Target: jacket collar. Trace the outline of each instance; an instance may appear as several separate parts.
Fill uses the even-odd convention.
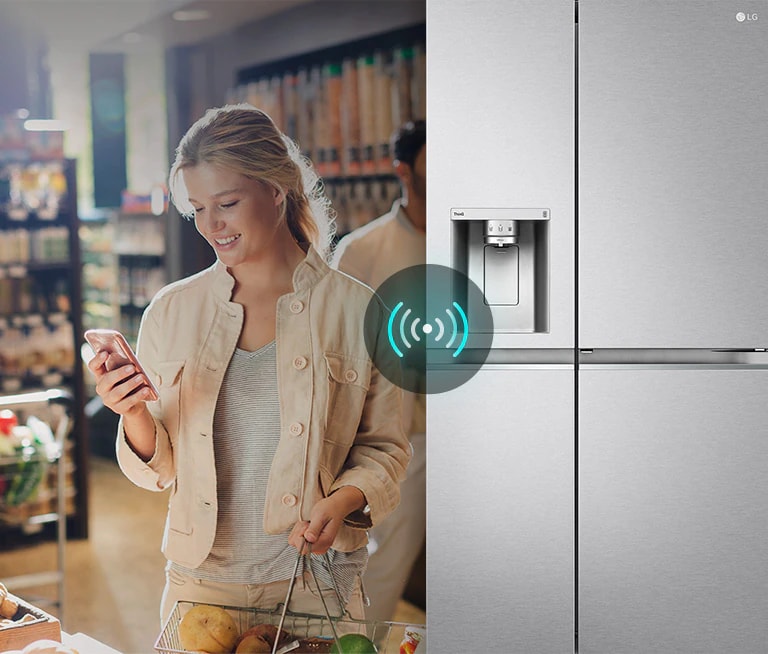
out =
[[[398,197],[394,202],[390,211],[390,214],[394,216],[397,221],[408,231],[414,233],[419,231],[411,221],[402,205],[402,200]]]
[[[312,287],[329,272],[330,268],[316,250],[309,243],[300,243],[300,247],[306,252],[306,256],[295,268],[292,279],[295,293]],[[225,264],[218,260],[211,266],[212,274],[212,290],[217,297],[226,302],[231,301],[232,292],[234,287],[235,279],[229,272]]]

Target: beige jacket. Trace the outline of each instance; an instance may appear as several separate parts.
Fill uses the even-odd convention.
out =
[[[347,484],[359,488],[367,499],[367,510],[348,515],[332,547],[349,552],[367,543],[366,529],[383,520],[399,503],[399,481],[403,479],[410,454],[409,444],[400,424],[401,391],[372,365],[363,336],[363,317],[372,295],[371,289],[328,267],[312,247],[293,275],[294,292],[278,299],[276,329],[278,390],[280,401],[281,436],[269,475],[264,520],[264,531],[275,535],[289,529],[300,519],[308,520],[314,502]],[[217,490],[213,443],[213,417],[222,380],[239,338],[243,321],[243,306],[230,301],[234,279],[218,260],[213,266],[193,276],[171,284],[159,292],[145,312],[139,333],[137,354],[158,385],[160,400],[147,404],[156,424],[157,446],[151,461],[144,463],[127,444],[121,420],[117,441],[117,459],[125,475],[139,486],[156,491],[172,488],[162,548],[167,558],[187,567],[196,567],[206,558],[214,541],[217,517]],[[386,337],[376,341],[383,355],[387,346]],[[377,302],[376,309],[385,325],[384,313]]]

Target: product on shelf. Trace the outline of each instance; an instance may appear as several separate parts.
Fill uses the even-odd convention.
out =
[[[298,119],[299,103],[298,92],[298,80],[297,75],[292,72],[286,72],[283,76],[280,91],[282,95],[283,111],[282,121],[278,125],[284,133],[294,139],[297,139],[298,125],[297,123]]]
[[[426,55],[424,46],[419,44],[414,47],[414,77],[412,87],[412,120],[426,119]]]
[[[74,336],[72,324],[65,314],[56,313],[45,316],[38,314],[21,315],[8,318],[0,318],[0,362],[3,372],[0,390],[9,393],[17,392],[25,386],[35,387],[40,386],[49,387],[58,386],[66,379],[70,379],[74,371]]]
[[[81,223],[79,232],[82,262],[83,329],[94,328],[108,328],[119,325],[118,278],[117,256],[114,251],[117,215],[117,211],[100,211],[89,217],[87,222]],[[88,371],[85,376],[86,384],[95,385],[95,379]]]
[[[395,105],[393,113],[396,124],[401,125],[412,119],[414,115],[413,107],[414,65],[414,47],[399,47],[394,50],[393,57],[393,75],[396,88],[393,98]]]
[[[368,55],[358,59],[358,91],[360,123],[361,159],[361,169],[364,174],[374,174],[376,170],[375,152],[376,140],[376,62],[374,56]]]
[[[374,92],[375,112],[374,116],[375,136],[374,164],[376,173],[388,173],[391,169],[390,138],[397,126],[393,116],[393,104],[395,100],[393,93],[394,86],[389,64],[382,52],[377,52],[374,57],[375,65],[375,81]]]
[[[417,25],[409,29],[380,35],[374,46],[370,39],[329,50],[306,54],[301,63],[291,59],[285,71],[274,73],[281,62],[274,62],[229,92],[228,100],[233,102],[246,101],[266,111],[284,132],[298,143],[302,153],[311,159],[320,175],[327,179],[364,176],[392,176],[390,140],[396,129],[407,121],[425,117],[425,97],[426,75],[423,38]],[[368,219],[379,215],[369,208]],[[345,224],[346,217],[340,216],[339,224]],[[358,223],[354,214],[349,221]]]
[[[67,498],[73,519],[70,523],[70,533],[81,538],[87,535],[87,491],[84,404],[84,382],[82,366],[76,366],[75,349],[79,348],[82,331],[79,241],[75,164],[74,160],[14,160],[0,149],[0,296],[0,394],[12,395],[57,389],[73,397],[72,410],[75,426],[72,431],[70,463],[75,472],[67,489]],[[12,508],[5,503],[2,522],[13,527],[24,525],[25,534],[30,525],[26,521],[31,515],[50,514],[50,497],[41,498],[42,513],[25,514],[33,502],[29,499]],[[14,509],[15,522],[6,520],[10,508]],[[45,146],[44,138],[37,142]],[[40,530],[42,522],[34,525]]]
[[[359,175],[361,171],[360,140],[360,114],[357,65],[354,59],[347,57],[342,64],[342,98],[340,110],[341,114],[342,136],[343,143],[342,152],[342,172],[346,175]]]
[[[165,227],[166,215],[138,214],[126,214],[120,211],[114,219],[114,237],[110,248],[115,257],[104,277],[113,275],[111,287],[113,291],[107,305],[103,296],[86,305],[95,311],[89,318],[91,327],[115,328],[120,330],[131,344],[135,343],[142,312],[154,296],[167,282],[165,251]],[[99,262],[101,269],[106,271],[106,263]],[[99,301],[102,306],[96,306]]]
[[[324,66],[325,111],[324,122],[326,126],[326,141],[325,166],[324,175],[337,176],[341,174],[341,152],[343,148],[341,122],[342,81],[340,64],[331,63]]]
[[[0,176],[4,181],[0,188],[4,192],[0,196],[0,203],[5,211],[9,221],[24,222],[33,215],[40,220],[54,220],[66,199],[67,185],[61,162],[32,162],[30,163],[6,163],[0,171]]]

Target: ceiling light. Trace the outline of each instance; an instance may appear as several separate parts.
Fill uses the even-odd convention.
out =
[[[189,9],[185,10],[178,10],[172,13],[172,19],[183,22],[207,20],[211,16],[210,11],[203,9]]]
[[[29,119],[24,122],[24,128],[28,131],[65,131],[69,128],[67,124],[60,120],[36,119]]]

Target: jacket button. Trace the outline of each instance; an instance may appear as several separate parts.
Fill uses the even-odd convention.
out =
[[[297,503],[297,497],[291,494],[286,494],[282,496],[282,503],[286,506],[292,507],[293,506]]]
[[[344,377],[347,382],[351,383],[356,381],[358,377],[358,375],[356,371],[352,369],[347,369],[344,374]]]
[[[304,303],[298,300],[295,300],[291,302],[290,307],[291,312],[295,314],[301,313],[304,307]]]
[[[299,422],[295,422],[290,425],[289,430],[290,433],[295,436],[298,436],[302,434],[304,430],[304,426]]]
[[[307,359],[302,356],[296,356],[293,361],[293,366],[298,370],[304,369],[307,365]]]

